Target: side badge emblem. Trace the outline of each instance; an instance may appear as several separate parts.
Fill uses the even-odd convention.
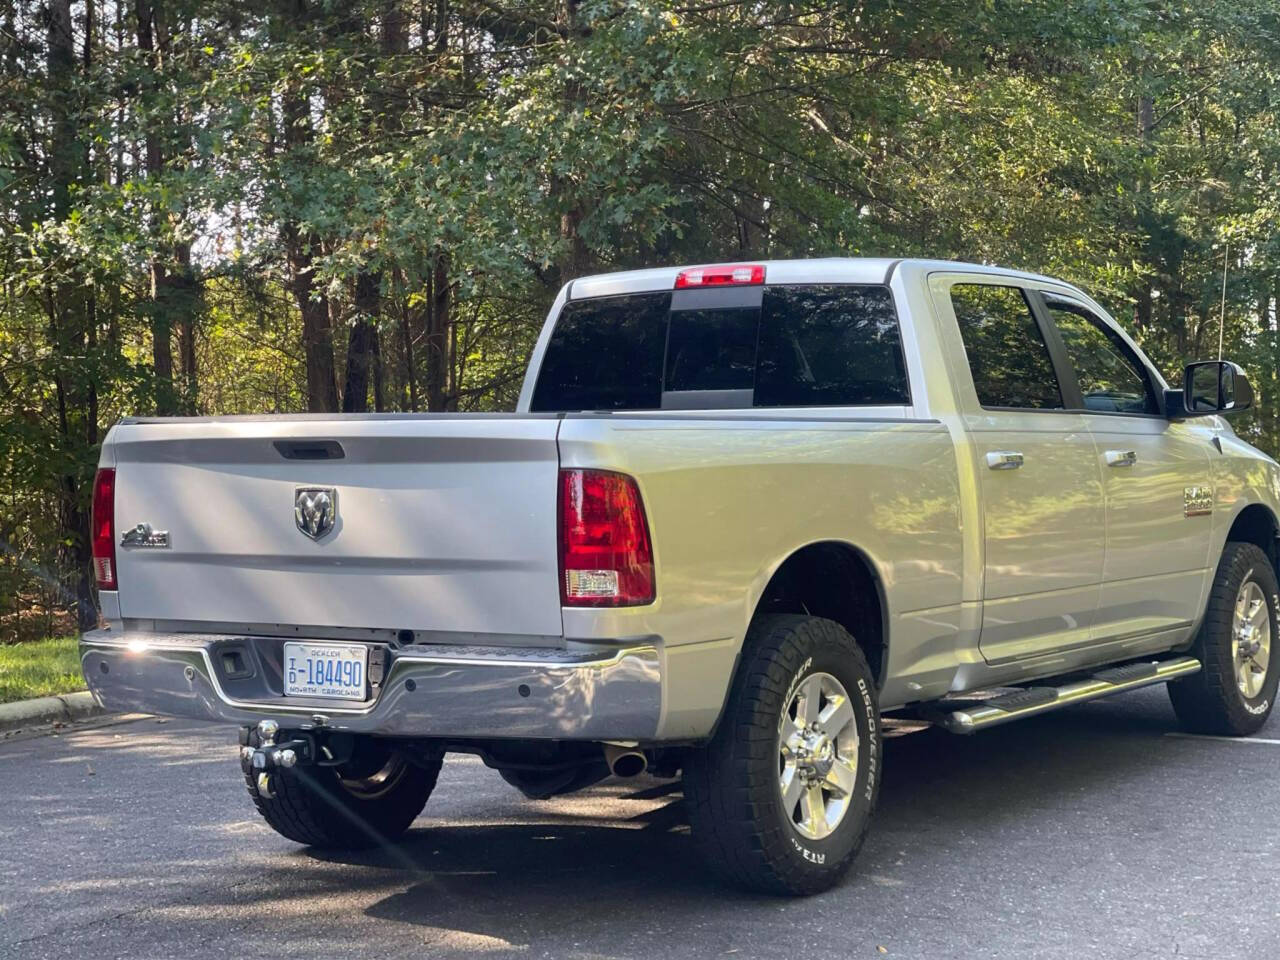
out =
[[[143,522],[124,531],[121,536],[120,545],[127,547],[150,548],[169,548],[169,531],[156,531],[147,523]]]
[[[1196,485],[1184,487],[1184,516],[1189,517],[1207,515],[1213,513],[1214,501],[1214,495],[1212,487],[1203,485]]]

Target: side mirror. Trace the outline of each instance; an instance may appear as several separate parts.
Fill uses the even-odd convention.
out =
[[[1236,364],[1228,361],[1203,361],[1190,364],[1185,368],[1183,396],[1184,415],[1189,416],[1235,413],[1251,406],[1253,402],[1253,389],[1243,369]]]

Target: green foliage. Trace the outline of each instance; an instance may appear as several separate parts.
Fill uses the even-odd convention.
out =
[[[1075,280],[1110,306],[1172,380],[1186,360],[1216,355],[1226,265],[1224,349],[1255,376],[1263,405],[1238,428],[1267,451],[1279,451],[1280,131],[1277,114],[1280,12],[1272,0],[1025,2],[998,0],[677,3],[673,0],[270,0],[266,5],[161,0],[143,36],[132,4],[18,0],[0,11],[0,496],[0,619],[26,607],[83,604],[87,490],[102,433],[120,413],[175,409],[208,414],[337,409],[509,409],[543,316],[561,283],[585,272],[677,262],[821,255],[917,255],[996,262]],[[64,11],[71,31],[60,41],[55,26]]]
[[[85,689],[78,651],[78,639],[72,636],[10,644],[0,644],[0,704],[33,698],[74,692]]]

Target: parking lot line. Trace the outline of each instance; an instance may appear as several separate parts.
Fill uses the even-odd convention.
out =
[[[1163,736],[1172,738],[1219,741],[1235,743],[1249,743],[1269,745],[1280,745],[1280,739],[1272,739],[1256,737],[1234,737],[1196,734],[1177,732],[1167,732]]]

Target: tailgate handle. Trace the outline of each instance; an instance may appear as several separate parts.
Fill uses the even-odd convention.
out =
[[[342,447],[337,441],[329,440],[275,440],[273,445],[277,452],[286,459],[293,460],[319,460],[342,459],[346,456]]]

